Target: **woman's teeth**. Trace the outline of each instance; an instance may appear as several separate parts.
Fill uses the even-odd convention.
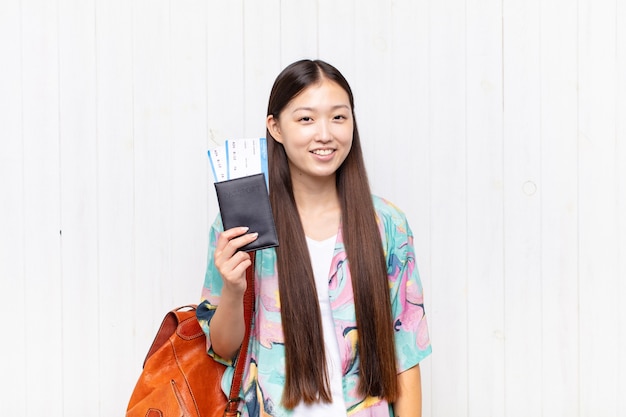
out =
[[[334,151],[330,149],[318,149],[320,150],[315,150],[311,152],[317,155],[323,156],[331,154]]]

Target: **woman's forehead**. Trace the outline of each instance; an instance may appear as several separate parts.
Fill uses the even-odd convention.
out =
[[[348,94],[339,84],[329,79],[323,78],[320,82],[312,84],[308,86],[290,100],[285,109],[289,109],[291,112],[299,110],[309,110],[334,109],[345,108],[350,109],[350,102]]]

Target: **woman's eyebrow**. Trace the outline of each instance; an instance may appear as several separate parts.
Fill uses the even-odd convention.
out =
[[[298,107],[293,110],[293,114],[294,113],[298,111],[316,111],[317,109],[313,107],[309,107],[303,106],[302,107]],[[331,110],[335,110],[345,108],[346,110],[350,110],[350,106],[346,104],[339,104],[331,107]]]

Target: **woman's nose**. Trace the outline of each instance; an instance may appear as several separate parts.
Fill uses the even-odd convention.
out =
[[[317,138],[318,141],[326,143],[332,140],[332,136],[330,123],[325,121],[319,121],[319,126]]]

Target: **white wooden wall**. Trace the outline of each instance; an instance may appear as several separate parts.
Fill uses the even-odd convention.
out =
[[[221,0],[1,0],[0,5],[0,309],[3,322],[0,362],[0,416],[122,416],[145,354],[164,312],[178,305],[198,302],[204,271],[208,226],[217,212],[205,151],[224,138],[264,136],[264,117],[271,81],[286,64],[303,57],[320,57],[338,66],[351,81],[373,189],[405,209],[414,230],[435,353],[423,363],[424,417],[626,416],[626,195],[626,3],[621,0]]]

